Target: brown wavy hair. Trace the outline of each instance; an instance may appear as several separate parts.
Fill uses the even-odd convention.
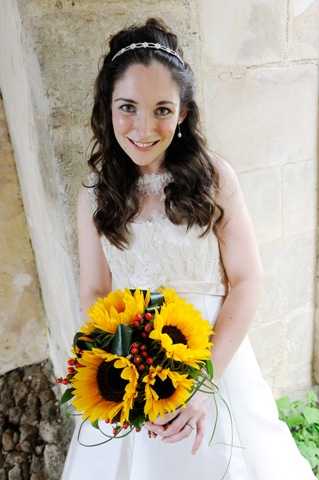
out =
[[[137,166],[120,146],[115,137],[112,122],[111,102],[114,85],[123,75],[129,66],[137,63],[147,66],[155,60],[166,66],[179,87],[181,107],[186,107],[187,115],[181,125],[183,134],[179,139],[176,134],[166,151],[163,167],[173,175],[173,180],[164,187],[166,214],[173,224],[187,224],[187,231],[195,224],[206,229],[201,233],[200,238],[207,234],[223,216],[223,210],[215,201],[215,193],[219,187],[219,174],[208,151],[207,142],[201,131],[199,110],[194,98],[195,81],[192,69],[184,59],[184,67],[176,57],[164,51],[144,48],[135,49],[119,56],[112,63],[111,58],[121,49],[131,43],[148,42],[160,43],[176,51],[183,59],[183,52],[178,43],[177,37],[160,18],[150,18],[142,25],[132,25],[109,37],[109,52],[102,57],[102,62],[94,86],[94,103],[91,116],[91,126],[93,133],[90,143],[93,142],[88,162],[90,169],[98,176],[94,187],[98,207],[92,216],[99,235],[104,235],[115,246],[123,251],[129,244],[130,231],[129,223],[134,220],[140,209],[138,193],[136,187],[140,173]],[[216,212],[219,218],[214,219]]]

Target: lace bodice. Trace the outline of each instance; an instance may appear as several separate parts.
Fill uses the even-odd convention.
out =
[[[123,251],[111,244],[105,236],[101,236],[101,243],[108,263],[112,273],[112,289],[121,288],[149,288],[153,290],[162,285],[172,287],[181,293],[202,293],[225,296],[228,290],[228,282],[220,256],[218,239],[213,232],[202,238],[197,237],[203,230],[198,226],[194,226],[187,231],[187,225],[174,225],[165,214],[163,187],[170,177],[165,174],[145,174],[139,183],[141,196],[143,197],[143,208],[137,219],[129,225],[132,233],[130,247]],[[90,188],[89,192],[92,215],[96,208],[96,200],[94,189]],[[91,173],[88,177],[87,184],[91,185],[95,183],[95,174]],[[146,193],[142,187],[146,185]]]

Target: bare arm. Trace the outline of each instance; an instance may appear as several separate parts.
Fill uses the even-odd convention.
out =
[[[220,245],[221,256],[230,285],[230,291],[226,298],[217,318],[214,329],[212,359],[214,363],[216,378],[220,378],[246,335],[254,318],[263,288],[263,269],[258,249],[253,226],[236,173],[230,165],[223,161],[221,178],[222,186],[221,191],[216,200],[224,209],[224,218],[216,230]]]
[[[99,236],[93,221],[88,189],[81,187],[79,192],[77,206],[77,220],[78,244],[80,267],[80,301],[82,316],[86,317],[86,309],[100,296],[105,296],[112,288],[112,277],[111,272],[103,251]]]

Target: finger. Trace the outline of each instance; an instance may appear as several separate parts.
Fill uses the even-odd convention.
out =
[[[152,422],[146,422],[145,425],[148,430],[156,434],[160,434],[164,433],[165,430],[163,426],[155,424]]]
[[[180,410],[174,410],[176,411],[158,417],[154,423],[158,425],[166,425],[173,421],[180,413]]]
[[[165,431],[161,434],[163,438],[167,438],[173,435],[175,435],[181,431],[187,423],[194,424],[197,418],[193,419],[187,412],[183,412],[169,425],[167,427]],[[192,430],[188,426],[187,429]]]
[[[174,443],[179,441],[189,436],[193,433],[193,430],[190,425],[186,424],[185,425],[183,429],[182,427],[182,430],[175,434],[168,437],[162,438],[163,442],[168,443]]]
[[[205,417],[203,416],[199,418],[196,424],[196,434],[194,443],[192,449],[192,454],[195,455],[201,444],[203,440],[204,434],[204,426],[205,424],[204,419]]]

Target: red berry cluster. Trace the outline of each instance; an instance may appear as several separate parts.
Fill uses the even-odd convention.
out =
[[[68,374],[64,378],[60,377],[56,379],[56,383],[65,385],[70,383],[69,379],[70,380],[76,372],[78,367],[82,367],[84,366],[80,364],[76,358],[69,358],[67,362],[68,365],[67,370]],[[80,350],[79,353],[82,354],[83,350]]]
[[[66,384],[65,385],[69,383],[69,380],[65,377],[66,378],[60,377],[59,376],[56,380],[56,383]]]
[[[132,343],[130,351],[132,355],[132,360],[135,365],[140,372],[143,372],[145,369],[153,364],[153,359],[150,355],[145,344],[137,343],[139,342],[135,342],[133,343]]]
[[[153,317],[152,313],[148,312],[147,311],[144,315],[138,314],[136,315],[134,320],[133,323],[134,328],[140,331],[140,335],[144,338],[148,338],[149,334],[153,328]]]
[[[153,359],[149,353],[146,344],[137,341],[132,343],[130,350],[132,357],[133,362],[136,366],[139,371],[142,372],[147,368],[153,364]],[[136,330],[138,330],[142,338],[146,340],[149,336],[149,334],[153,329],[153,314],[147,311],[144,315],[138,314],[133,321],[133,325]]]
[[[117,425],[118,426],[114,426],[112,430],[114,436],[115,436],[120,432],[121,428],[121,427]]]
[[[132,425],[128,422],[124,422],[122,427],[118,424],[113,424],[112,431],[113,435],[115,436],[123,429],[125,430],[131,427]],[[105,423],[109,424],[112,423],[109,419],[105,420]],[[136,432],[138,432],[142,429],[139,427],[135,427]]]

